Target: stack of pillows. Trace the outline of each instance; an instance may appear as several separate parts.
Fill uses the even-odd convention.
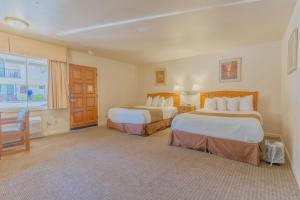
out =
[[[230,98],[226,97],[206,98],[204,106],[205,111],[206,110],[211,110],[230,111],[253,111],[253,97],[251,94],[250,96],[240,97]]]
[[[149,107],[168,107],[173,106],[173,97],[170,97],[166,99],[163,98],[165,97],[157,96],[153,98],[152,97],[148,97],[146,102],[146,106]]]

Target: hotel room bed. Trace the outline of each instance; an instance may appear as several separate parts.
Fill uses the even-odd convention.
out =
[[[175,107],[154,107],[148,106],[150,107],[144,106],[134,106],[136,107],[126,108],[114,108],[110,109],[108,117],[113,121],[117,123],[139,124],[147,124],[151,123],[153,119],[153,114],[154,116],[156,110],[160,110],[162,112],[162,116],[163,120],[173,118],[174,116],[177,112],[177,108]],[[150,113],[152,111],[154,111],[154,112]]]
[[[166,99],[172,97],[173,101],[173,106],[162,107],[142,106],[124,107],[118,108],[114,108],[110,109],[108,113],[108,117],[107,126],[110,128],[116,129],[123,132],[130,134],[140,135],[145,136],[150,135],[158,131],[166,128],[170,126],[173,118],[177,112],[177,107],[175,107],[179,105],[179,95],[174,93],[155,93],[146,95],[149,97],[154,97],[158,96],[166,98]]]
[[[172,132],[170,140],[170,145],[179,146],[192,149],[206,151],[230,159],[249,163],[255,165],[259,165],[261,154],[260,144],[265,136],[262,127],[262,116],[256,111],[257,107],[257,92],[230,92],[217,92],[201,94],[202,103],[199,107],[203,108],[203,103],[206,98],[221,97],[240,97],[249,95],[253,95],[253,99],[254,111],[222,111],[216,110],[212,111],[201,109],[194,112],[177,115],[172,122]]]

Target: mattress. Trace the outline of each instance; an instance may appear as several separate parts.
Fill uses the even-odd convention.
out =
[[[224,117],[220,116],[200,115],[190,113],[186,113],[178,115],[174,118],[171,126],[173,130],[183,131],[186,132],[201,135],[230,140],[251,143],[259,143],[263,140],[264,134],[262,126],[262,117],[258,112],[254,111],[239,111],[235,112],[229,111],[208,111],[201,109],[200,112],[219,113],[225,113],[233,115],[245,114],[258,115],[259,119],[255,118],[239,117]]]
[[[148,110],[142,110],[139,108],[150,108],[161,109],[163,113],[163,119],[168,119],[174,117],[177,112],[177,108],[175,107],[156,107],[136,106],[140,109],[136,109],[118,108],[111,108],[108,112],[108,117],[112,122],[117,123],[139,124],[147,124],[151,122],[151,116]]]

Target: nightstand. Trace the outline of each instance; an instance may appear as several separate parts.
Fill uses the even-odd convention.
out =
[[[177,106],[178,112],[178,114],[182,113],[191,112],[196,110],[196,106],[190,105],[179,105],[181,106]]]

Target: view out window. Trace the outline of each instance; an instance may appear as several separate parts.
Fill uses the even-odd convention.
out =
[[[47,100],[48,78],[48,69],[47,60],[43,59],[35,59],[12,55],[4,54],[0,54],[0,109],[10,108],[31,107],[47,107]]]

